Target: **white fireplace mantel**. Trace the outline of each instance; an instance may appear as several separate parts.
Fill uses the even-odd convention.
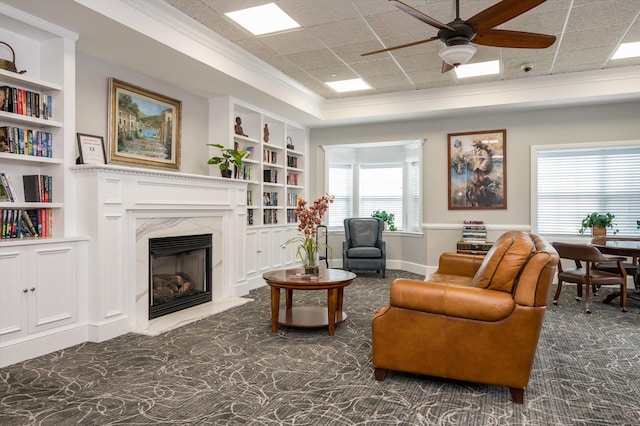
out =
[[[100,342],[127,332],[143,329],[148,326],[148,279],[146,254],[140,254],[148,245],[148,238],[179,235],[183,233],[213,233],[213,302],[219,302],[245,295],[250,291],[245,274],[246,215],[247,184],[238,180],[113,165],[78,165],[70,168],[75,175],[76,189],[77,233],[90,235],[89,300],[89,340]]]

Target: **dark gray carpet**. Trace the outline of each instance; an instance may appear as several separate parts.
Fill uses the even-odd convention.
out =
[[[616,305],[605,305],[600,302],[610,291],[605,289],[593,300],[591,316],[583,313],[582,305],[573,300],[575,287],[565,287],[559,306],[549,305],[542,336],[524,405],[512,404],[507,388],[457,382],[392,372],[383,383],[374,381],[371,360],[371,320],[373,313],[387,303],[389,282],[398,277],[422,277],[402,271],[388,271],[386,280],[371,274],[361,274],[345,291],[345,309],[349,319],[338,325],[335,337],[328,336],[325,329],[303,330],[284,328],[277,335],[270,332],[268,287],[259,288],[249,295],[256,301],[156,337],[128,334],[100,344],[88,343],[0,369],[0,425],[242,425],[619,425],[638,425],[640,417],[640,302],[630,301],[628,313],[621,313]],[[326,292],[295,292],[294,303],[325,304]]]

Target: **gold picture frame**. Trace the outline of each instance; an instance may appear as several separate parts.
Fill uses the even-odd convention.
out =
[[[506,150],[506,129],[497,130],[481,131],[448,134],[448,210],[478,209],[507,209]]]
[[[109,128],[109,162],[170,169],[175,170],[180,170],[181,131],[181,101],[142,88],[110,77],[109,84],[110,123]]]

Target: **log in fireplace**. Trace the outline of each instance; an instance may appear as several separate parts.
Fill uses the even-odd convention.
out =
[[[212,234],[207,234],[157,238],[149,238],[149,320],[174,312],[208,302],[212,300],[212,285],[211,281],[212,273]]]

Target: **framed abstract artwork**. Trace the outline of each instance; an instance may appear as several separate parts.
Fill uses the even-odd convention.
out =
[[[506,129],[498,130],[480,131],[448,134],[448,210],[467,209],[507,209],[506,150]]]

